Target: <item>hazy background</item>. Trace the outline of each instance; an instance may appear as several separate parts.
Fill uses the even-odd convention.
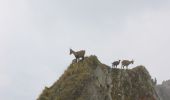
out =
[[[145,65],[152,76],[157,78],[160,84],[163,80],[170,79],[170,37],[170,0],[0,0],[0,100],[35,100],[45,86],[51,86],[61,75],[74,57],[69,55],[69,48],[73,48],[75,50],[86,49],[86,55],[96,54],[101,62],[110,65],[112,61],[119,59],[134,59],[136,64],[129,67],[132,68],[137,65]]]

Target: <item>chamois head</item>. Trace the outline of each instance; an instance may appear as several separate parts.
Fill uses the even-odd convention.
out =
[[[70,50],[70,55],[74,52],[71,48]]]

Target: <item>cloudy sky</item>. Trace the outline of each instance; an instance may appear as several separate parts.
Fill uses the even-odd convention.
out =
[[[61,75],[74,57],[69,55],[69,48],[73,48],[75,50],[86,49],[86,55],[96,54],[100,61],[111,66],[111,62],[118,59],[134,59],[136,64],[129,66],[132,68],[137,65],[145,65],[152,77],[156,77],[160,83],[164,80],[170,79],[170,60],[169,62],[170,55],[169,50],[170,52],[170,0],[0,0],[0,100],[35,100],[45,86],[51,86]]]

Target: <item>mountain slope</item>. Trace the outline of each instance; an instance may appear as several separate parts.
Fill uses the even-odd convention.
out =
[[[112,69],[108,66],[104,64],[103,64],[98,60],[96,56],[89,56],[91,57],[87,57],[82,61],[77,62],[79,63],[72,62],[68,68],[64,73],[59,79],[58,81],[53,84],[50,88],[46,87],[41,94],[37,100],[159,100],[154,88],[151,78],[147,70],[142,66],[138,66],[134,68],[129,70],[121,69]]]

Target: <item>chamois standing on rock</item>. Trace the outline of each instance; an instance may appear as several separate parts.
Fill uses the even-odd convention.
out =
[[[112,63],[112,67],[117,68],[118,64],[119,65],[121,60],[117,60],[119,61],[115,61]]]
[[[80,57],[83,61],[84,60],[85,50],[81,50],[76,52],[74,50],[70,49],[70,55],[73,54],[74,54],[74,55],[76,59],[76,61],[77,63]]]
[[[121,68],[125,69],[124,68],[125,65],[128,70],[128,68],[129,64],[133,64],[134,63],[133,59],[132,61],[126,60],[124,60],[120,63],[122,64]]]

